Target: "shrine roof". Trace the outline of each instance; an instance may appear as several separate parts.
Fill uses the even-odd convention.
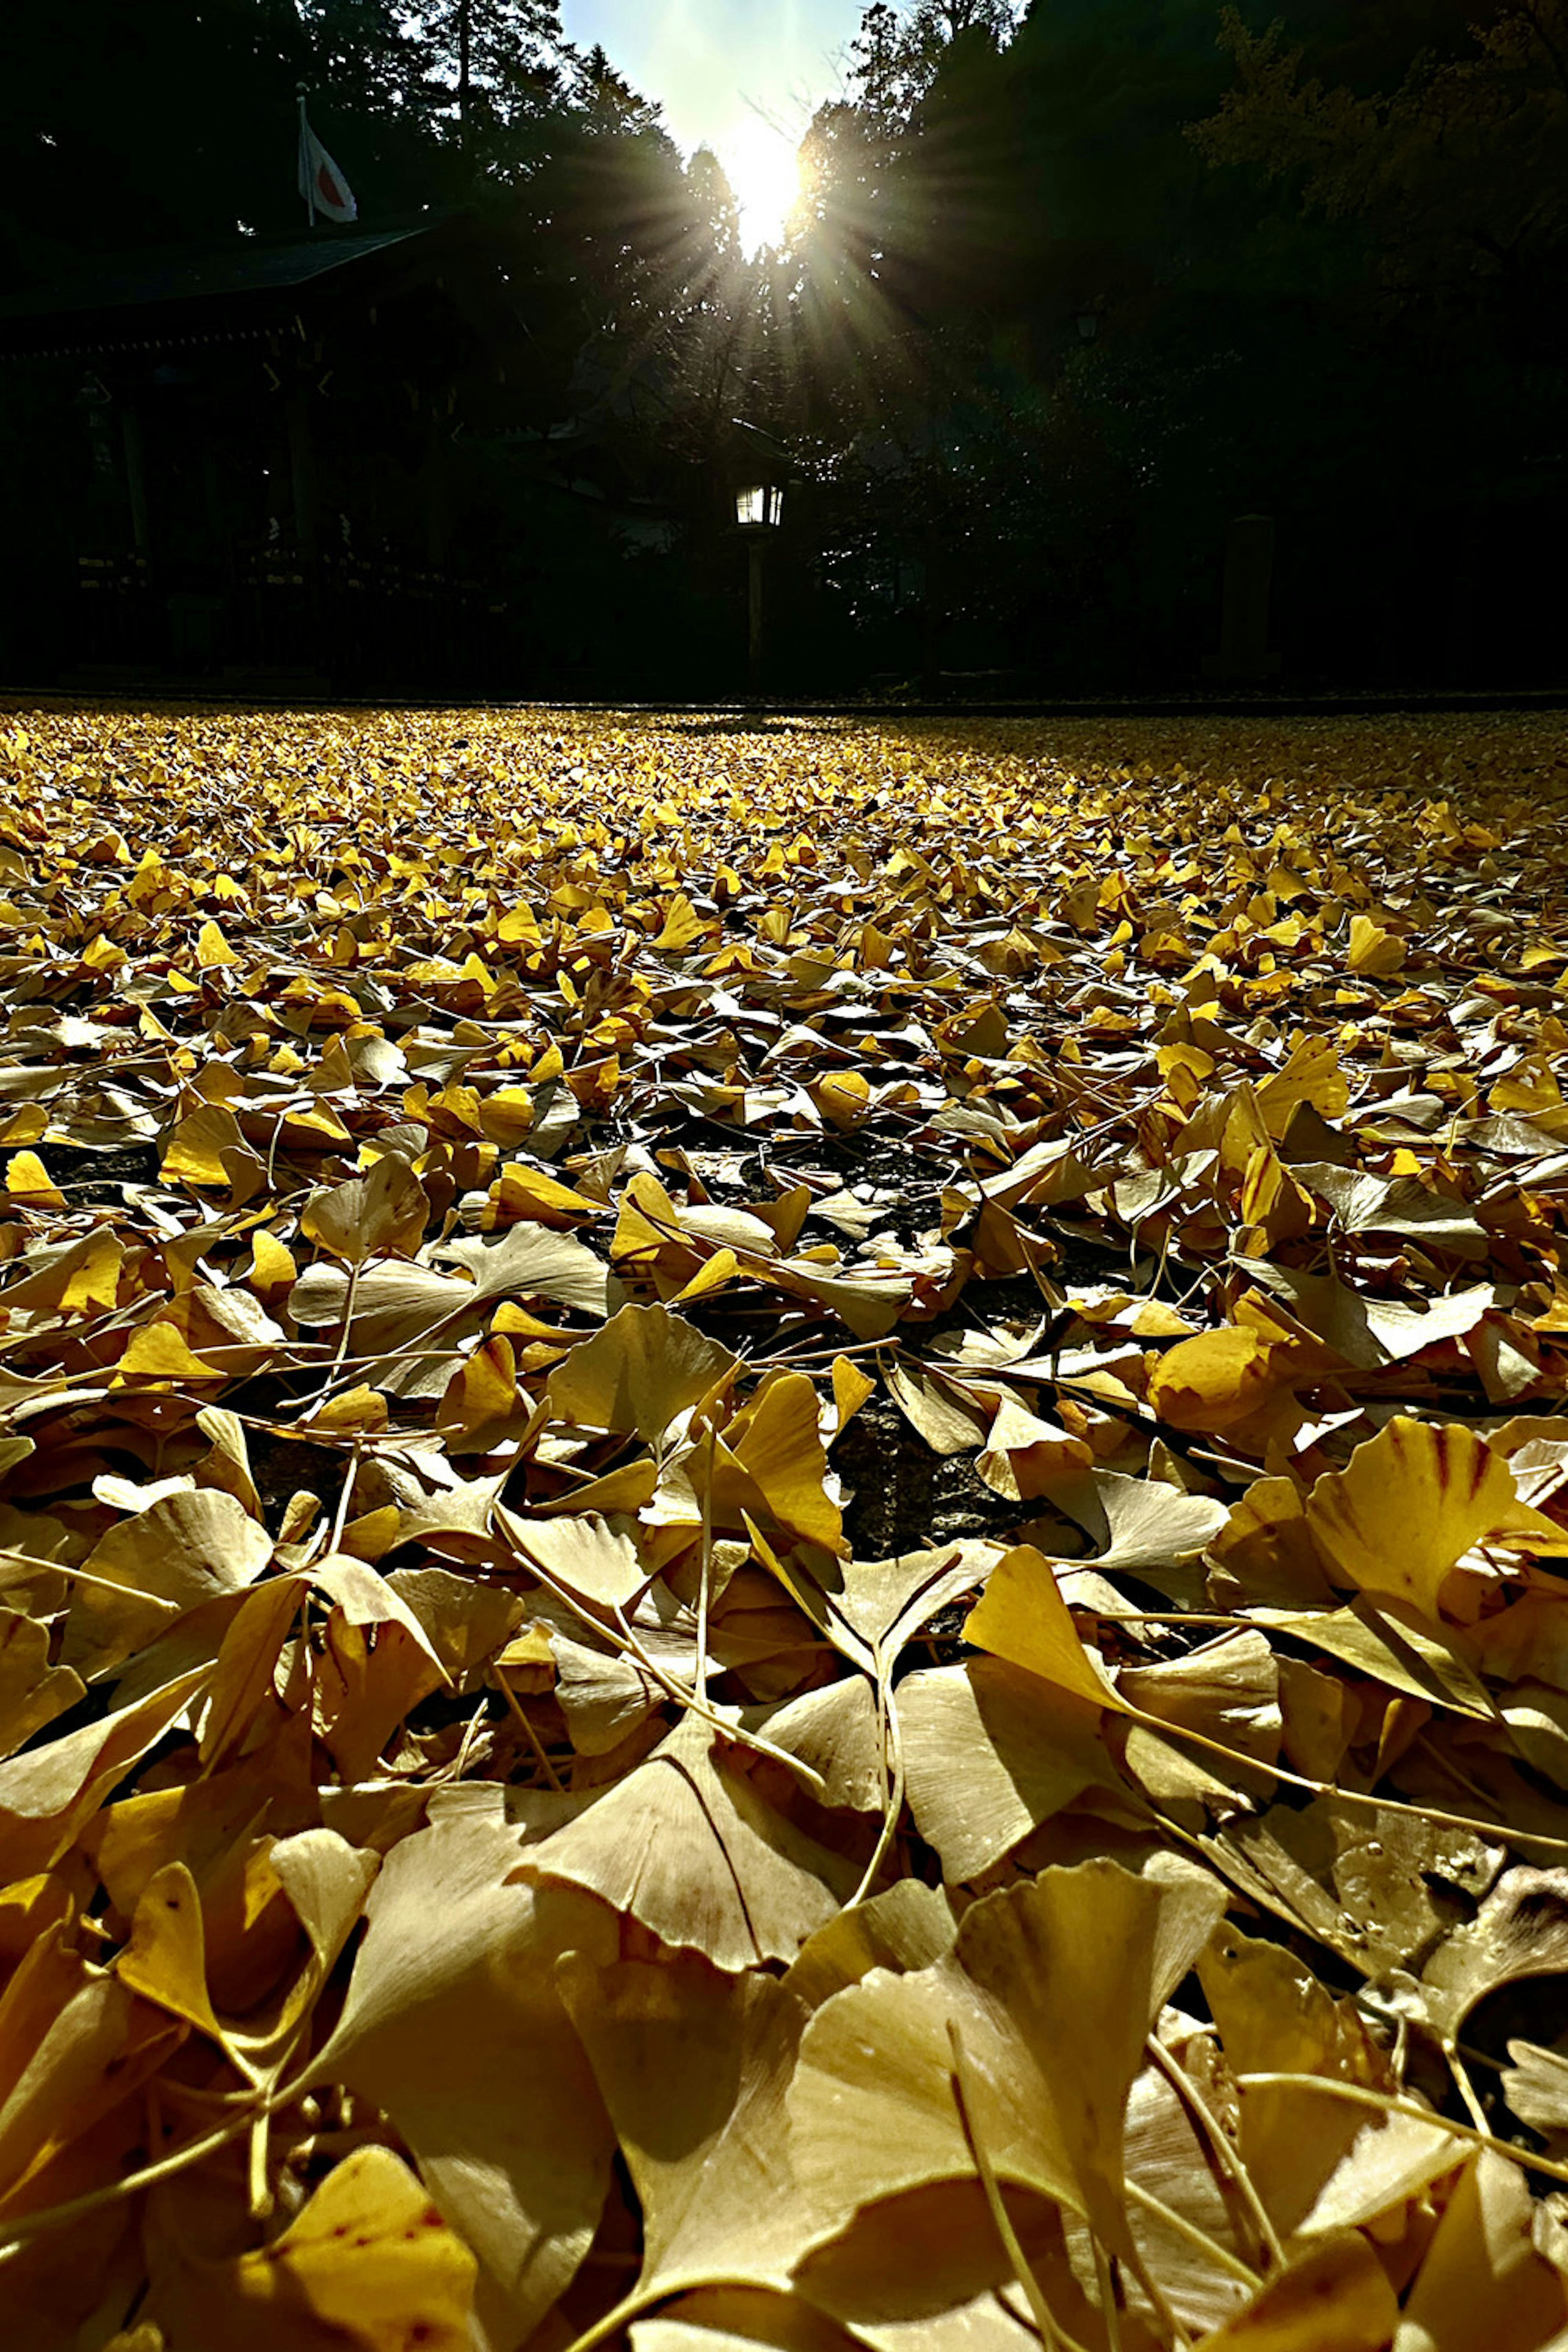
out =
[[[121,257],[117,267],[108,263],[64,280],[0,298],[0,318],[23,318],[296,289],[373,254],[430,232],[426,226],[346,236],[328,232],[285,245],[258,240],[210,252],[168,251]]]
[[[14,357],[135,347],[139,341],[153,344],[251,339],[299,302],[361,287],[375,299],[384,273],[378,264],[395,257],[397,276],[426,248],[432,263],[469,226],[463,216],[445,213],[410,224],[361,232],[321,229],[308,236],[243,238],[208,248],[162,248],[105,256],[68,277],[0,296],[0,352]]]

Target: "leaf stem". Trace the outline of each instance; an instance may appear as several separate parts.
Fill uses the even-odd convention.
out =
[[[1226,2246],[1175,2209],[1163,2202],[1129,2176],[1122,2184],[1127,2200],[1137,2205],[1161,2224],[1184,2239],[1212,2263],[1255,2292],[1259,2283],[1258,2273]],[[1142,2282],[1147,2292],[1148,2283],[1146,2277]]]
[[[1568,2163],[1554,2161],[1536,2152],[1522,2150],[1488,2131],[1436,2114],[1415,2100],[1380,2092],[1330,2077],[1279,2072],[1257,2072],[1239,2074],[1235,2078],[1239,2088],[1304,2088],[1385,2115],[1400,2114],[1428,2125],[1435,2131],[1464,2142],[1490,2149],[1521,2168],[1568,2182]]]
[[[1091,2229],[1090,2241],[1097,2285],[1109,2352],[1122,2352],[1122,2341],[1120,2301],[1109,2255],[1100,2238]]]
[[[877,1844],[847,1907],[853,1908],[866,1899],[872,1889],[897,1830],[903,1808],[905,1790],[904,1751],[891,1685],[886,1678],[879,1653],[878,1698],[879,1732],[883,1748],[884,1772],[890,1767],[889,1781],[885,1798],[884,1816]]]
[[[1284,2252],[1273,2223],[1250,2177],[1199,2087],[1152,2032],[1145,2041],[1146,2052],[1209,2144],[1217,2163],[1247,2207],[1268,2263],[1284,2266]]]
[[[1005,2203],[995,2171],[977,2133],[969,2083],[969,2063],[957,2021],[950,2018],[946,2023],[952,2063],[950,2081],[963,2137],[981,2185],[995,2230],[1047,2352],[1084,2352],[1082,2348],[1058,2326],[1046,2301],[1040,2284],[1026,2258]]]
[[[724,1738],[762,1753],[803,1779],[819,1800],[826,1786],[818,1773],[802,1760],[717,1712],[699,1693],[680,1683],[658,1664],[634,1633],[619,1606],[613,1604],[614,1626],[596,1619],[590,1620],[613,1647],[633,1659],[668,1698],[696,1715]],[[576,1615],[587,1618],[590,1603],[554,1576],[520,1538],[513,1520],[507,1530],[508,1538],[532,1574]]]
[[[711,1420],[707,1428],[707,1462],[701,1507],[701,1530],[698,1599],[695,1688],[701,1696],[706,1694],[708,1664],[709,1616],[712,1555],[712,1503],[716,1440]]]
[[[563,1794],[563,1786],[536,1731],[499,1665],[491,1664],[491,1678],[502,1693],[515,1719],[523,1732],[553,1791]]]
[[[288,2100],[248,2103],[209,2134],[122,2178],[56,2206],[40,2209],[8,2222],[0,2221],[0,2263],[4,2263],[30,2241],[51,2229],[63,2226],[174,2175],[253,2129],[259,2116]]]
[[[1275,1780],[1315,1796],[1330,1798],[1341,1803],[1374,1811],[1389,1811],[1417,1818],[1438,1826],[1487,1834],[1521,1847],[1531,1846],[1556,1853],[1568,1853],[1568,1840],[1510,1827],[1477,1817],[1457,1814],[1386,1796],[1354,1790],[1290,1771],[1286,1766],[1232,1749],[1189,1727],[1151,1714],[1120,1700],[1112,1711],[1163,1738],[1178,1738],[1235,1767]]]

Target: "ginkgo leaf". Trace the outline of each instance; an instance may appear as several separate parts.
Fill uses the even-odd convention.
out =
[[[1035,1549],[1025,1545],[1006,1554],[993,1569],[983,1597],[968,1618],[965,1635],[973,1643],[1089,1705],[1116,1708],[1121,1704],[1115,1685],[1097,1657],[1091,1657],[1076,1631],[1049,1562]]]
[[[650,1443],[659,1441],[679,1414],[698,1402],[737,1368],[739,1359],[681,1318],[657,1305],[623,1307],[597,1333],[577,1344],[551,1375],[548,1391],[552,1414],[582,1427],[636,1433]]]
[[[216,922],[209,919],[201,927],[195,944],[197,964],[200,969],[206,971],[239,963],[243,960],[229,947],[222,929]]]
[[[0,1884],[15,1882],[47,1866],[65,1852],[110,1790],[159,1741],[210,1677],[205,1664],[163,1683],[153,1693],[0,1763]]]
[[[1126,1812],[1136,1817],[1135,1801],[1113,1767],[1101,1737],[1101,1702],[1079,1697],[1002,1660],[981,1657],[961,1665],[912,1673],[899,1685],[898,1708],[910,1810],[921,1835],[938,1853],[949,1885],[973,1881],[1037,1827],[1089,1790],[1118,1795]]]
[[[370,1564],[342,1552],[330,1553],[312,1564],[309,1571],[311,1583],[328,1596],[351,1626],[398,1625],[434,1664],[438,1678],[447,1680],[447,1670],[422,1622],[400,1592]]]
[[[831,1993],[860,1981],[875,1968],[909,1971],[932,1966],[951,1949],[957,1928],[952,1908],[945,1894],[917,1880],[904,1879],[882,1893],[846,1909],[807,1940],[784,1977],[784,1983],[808,2011],[817,2009]]]
[[[230,1493],[209,1488],[203,1494],[173,1494],[112,1528],[87,1558],[87,1574],[78,1585],[66,1625],[63,1661],[89,1678],[104,1675],[154,1633],[163,1633],[179,1613],[254,1583],[273,1557],[273,1541]]]
[[[871,1681],[853,1676],[789,1700],[758,1721],[772,1745],[798,1759],[815,1772],[821,1783],[820,1801],[828,1806],[880,1811],[888,1798],[885,1739]]]
[[[1082,1525],[1099,1549],[1093,1563],[1101,1573],[1131,1575],[1174,1599],[1182,1600],[1194,1580],[1185,1564],[1194,1560],[1226,1521],[1226,1506],[1214,1496],[1187,1493],[1161,1482],[1098,1469],[1090,1478],[1066,1481],[1053,1491],[1055,1505]]]
[[[1352,2002],[1338,2000],[1283,1948],[1236,1932],[1227,1923],[1198,1959],[1196,1969],[1229,2064],[1236,2073],[1331,2077],[1364,2088],[1387,2089],[1392,2082],[1386,2062]],[[1309,2084],[1247,2087],[1239,2103],[1238,2151],[1263,2206],[1286,2236],[1301,2223],[1368,2124],[1367,2109],[1317,2094]]]
[[[243,1139],[233,1112],[220,1104],[205,1104],[184,1118],[174,1126],[164,1149],[161,1171],[165,1181],[213,1187],[228,1183],[236,1162],[233,1155],[244,1151]]]
[[[455,1809],[400,1843],[387,1859],[365,1905],[368,1931],[356,1954],[342,2015],[310,2071],[318,2083],[346,2082],[393,2117],[442,2212],[480,2259],[479,2314],[510,2342],[528,2334],[574,2275],[594,2235],[607,2181],[613,2140],[584,2056],[566,2022],[552,1974],[559,1953],[571,1948],[604,1965],[616,1956],[612,1916],[570,1894],[506,1883],[521,1844],[497,1809]]]
[[[610,1278],[604,1265],[582,1242],[541,1227],[519,1225],[496,1244],[478,1240],[450,1244],[443,1254],[469,1269],[471,1280],[416,1263],[371,1265],[361,1276],[355,1288],[350,1338],[355,1352],[374,1356],[405,1350],[438,1333],[450,1340],[468,1327],[496,1298],[538,1295],[603,1316],[610,1304]],[[319,1264],[302,1274],[289,1298],[296,1320],[308,1325],[341,1321],[348,1301],[349,1276]],[[444,1388],[446,1372],[431,1375]]]
[[[117,1972],[126,1986],[216,2038],[222,2038],[206,1987],[205,1941],[200,1901],[194,1879],[184,1864],[175,1860],[154,1874],[139,1897],[129,1942],[116,1962]]]
[[[527,1427],[533,1418],[531,1401],[519,1395],[516,1351],[505,1335],[492,1333],[458,1363],[438,1404],[436,1420],[451,1456],[492,1452],[516,1427]]]
[[[1404,941],[1382,928],[1367,915],[1357,913],[1351,918],[1347,958],[1350,970],[1357,973],[1384,975],[1399,970],[1405,960],[1406,949]]]
[[[1344,1472],[1328,1472],[1315,1484],[1306,1507],[1306,1524],[1333,1581],[1406,1603],[1428,1620],[1437,1619],[1442,1585],[1458,1559],[1483,1538],[1552,1554],[1568,1553],[1568,1530],[1519,1500],[1512,1472],[1479,1435],[1458,1423],[1431,1424],[1395,1415],[1379,1434],[1357,1448]]]
[[[1337,2352],[1384,2352],[1400,2324],[1399,2305],[1388,2275],[1367,2240],[1352,2231],[1310,2246],[1260,2288],[1243,2311],[1201,2338],[1202,2352],[1318,2352],[1331,2343]]]
[[[1005,1400],[992,1423],[976,1465],[978,1475],[998,1494],[1018,1502],[1049,1494],[1064,1476],[1089,1469],[1094,1458],[1088,1442],[1029,1412],[1013,1400]]]
[[[1254,1413],[1270,1391],[1289,1383],[1296,1369],[1296,1350],[1253,1330],[1227,1326],[1180,1342],[1164,1356],[1150,1386],[1150,1404],[1162,1421],[1177,1429],[1208,1433],[1223,1431]]]
[[[820,1433],[815,1388],[805,1373],[784,1372],[765,1388],[725,1432],[725,1444],[770,1512],[783,1526],[834,1552],[844,1549],[841,1511],[826,1492],[826,1458]]]
[[[1340,1223],[1351,1233],[1384,1232],[1405,1234],[1460,1257],[1479,1257],[1487,1248],[1487,1234],[1463,1201],[1408,1176],[1390,1178],[1333,1167],[1300,1165],[1296,1173],[1308,1187],[1331,1203]]]
[[[1122,1704],[1197,1733],[1241,1759],[1249,1757],[1265,1764],[1278,1759],[1283,1725],[1278,1660],[1262,1631],[1237,1629],[1198,1644],[1181,1657],[1149,1665],[1124,1667],[1117,1684]]]
[[[807,2025],[790,2101],[795,2172],[826,2224],[838,2225],[860,2207],[935,2180],[969,2176],[973,2166],[954,2088],[949,2023],[958,2029],[980,2109],[969,2119],[997,2172],[1084,2216],[1110,2249],[1128,2250],[1121,2171],[1122,2114],[1150,2022],[1206,1940],[1224,1906],[1220,1888],[1198,1872],[1163,1885],[1104,1863],[1056,1871],[985,1898],[966,1912],[952,1955],[928,1969],[895,1977],[879,1970],[824,2003]]]
[[[1522,2122],[1540,2131],[1557,2132],[1568,2126],[1568,2059],[1562,2053],[1520,2039],[1510,2039],[1507,2048],[1511,2065],[1502,2071],[1500,2080],[1503,2095],[1511,2112]]]
[[[1472,1918],[1455,1927],[1432,1954],[1422,1973],[1421,2006],[1437,2032],[1452,2041],[1476,2003],[1497,1987],[1516,1980],[1557,1973],[1568,1964],[1568,1872],[1517,1866],[1503,1874]]]
[[[819,1843],[768,1802],[735,1759],[724,1754],[705,1725],[689,1715],[653,1755],[584,1812],[530,1850],[520,1869],[531,1882],[563,1881],[597,1895],[615,1909],[629,1912],[668,1946],[698,1949],[721,1969],[733,1971],[793,1958],[809,1934],[829,1918],[854,1882],[847,1859]]]
[[[1499,2352],[1531,2352],[1562,2337],[1566,2300],[1561,2273],[1533,2243],[1531,2200],[1524,2172],[1489,2147],[1476,2152],[1442,2215],[1425,2261],[1405,2301],[1400,2331],[1433,2352],[1460,2352],[1460,2347],[1482,2343]]]
[[[606,1316],[619,1300],[605,1265],[588,1246],[569,1235],[519,1226],[494,1243],[479,1238],[450,1243],[438,1254],[468,1270],[473,1277],[476,1295],[484,1301],[507,1297],[543,1297],[588,1314]]]
[[[812,2236],[815,2217],[795,2198],[784,2107],[804,2012],[795,1998],[765,1973],[722,1974],[688,1951],[656,1964],[626,1961],[598,1969],[575,1953],[562,1963],[557,1979],[573,2023],[587,2053],[633,2179],[644,2217],[643,2269],[626,2305],[642,2306],[696,2284],[739,2280],[785,2288],[791,2267]]]
[[[489,1197],[495,1223],[527,1218],[569,1231],[603,1214],[603,1203],[560,1181],[540,1169],[514,1161],[504,1164],[491,1187]],[[487,1116],[493,1116],[497,1097],[489,1097]]]
[[[306,1236],[350,1265],[356,1265],[383,1249],[406,1254],[417,1246],[430,1214],[430,1201],[409,1162],[388,1152],[365,1174],[311,1195],[300,1213],[300,1230]]]
[[[861,1640],[889,1673],[900,1652],[933,1617],[958,1597],[980,1585],[994,1569],[994,1549],[973,1540],[906,1552],[888,1560],[856,1560],[819,1573],[834,1620]]]
[[[49,1629],[28,1615],[0,1608],[0,1757],[12,1753],[84,1694],[86,1685],[72,1667],[49,1664]]]
[[[267,2245],[224,2262],[205,2262],[174,2250],[154,2284],[153,2306],[173,2346],[219,2341],[239,2352],[258,2352],[285,2341],[301,2352],[404,2352],[412,2342],[435,2352],[466,2352],[470,2344],[476,2265],[473,2254],[447,2225],[407,2166],[388,2147],[372,2145],[353,2150],[333,2168],[290,2224]]]
[[[1303,2240],[1377,2223],[1380,2219],[1418,2207],[1465,2158],[1464,2144],[1436,2122],[1425,2122],[1403,2109],[1389,2114],[1369,2113],[1300,2221],[1298,2236]]]
[[[113,2119],[141,2105],[140,2089],[184,2039],[188,2028],[161,2007],[140,1999],[115,1976],[91,1968],[61,1938],[46,1929],[12,1973],[0,2003],[0,2225],[114,2181],[138,2135],[116,2127]]]
[[[499,1530],[516,1549],[525,1566],[542,1566],[551,1578],[592,1610],[614,1609],[633,1601],[646,1586],[649,1577],[631,1535],[615,1530],[599,1514],[590,1511],[552,1518],[525,1519],[500,1505],[494,1513]]]
[[[41,1160],[32,1150],[21,1150],[6,1161],[4,1173],[4,1190],[11,1199],[20,1201],[35,1208],[66,1209],[65,1197],[50,1177]]]

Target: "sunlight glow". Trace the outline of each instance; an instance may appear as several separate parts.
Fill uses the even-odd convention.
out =
[[[777,246],[781,242],[785,222],[799,194],[800,184],[795,149],[785,136],[759,121],[744,128],[724,147],[721,160],[737,201],[742,244],[749,256],[764,245]]]

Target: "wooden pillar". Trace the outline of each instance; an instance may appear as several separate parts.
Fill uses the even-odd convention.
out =
[[[426,559],[432,569],[440,572],[446,565],[450,536],[449,467],[446,419],[438,413],[432,413],[428,423],[424,468]]]
[[[750,537],[748,546],[749,570],[747,691],[749,698],[759,698],[762,689],[763,638],[763,539],[759,532]]]
[[[285,401],[296,546],[301,558],[313,562],[319,550],[319,498],[316,452],[310,417],[309,388],[301,383],[290,389]]]
[[[152,549],[146,480],[145,457],[140,408],[134,393],[127,392],[121,400],[121,434],[126,481],[131,514],[134,551],[146,562],[151,562]]]

